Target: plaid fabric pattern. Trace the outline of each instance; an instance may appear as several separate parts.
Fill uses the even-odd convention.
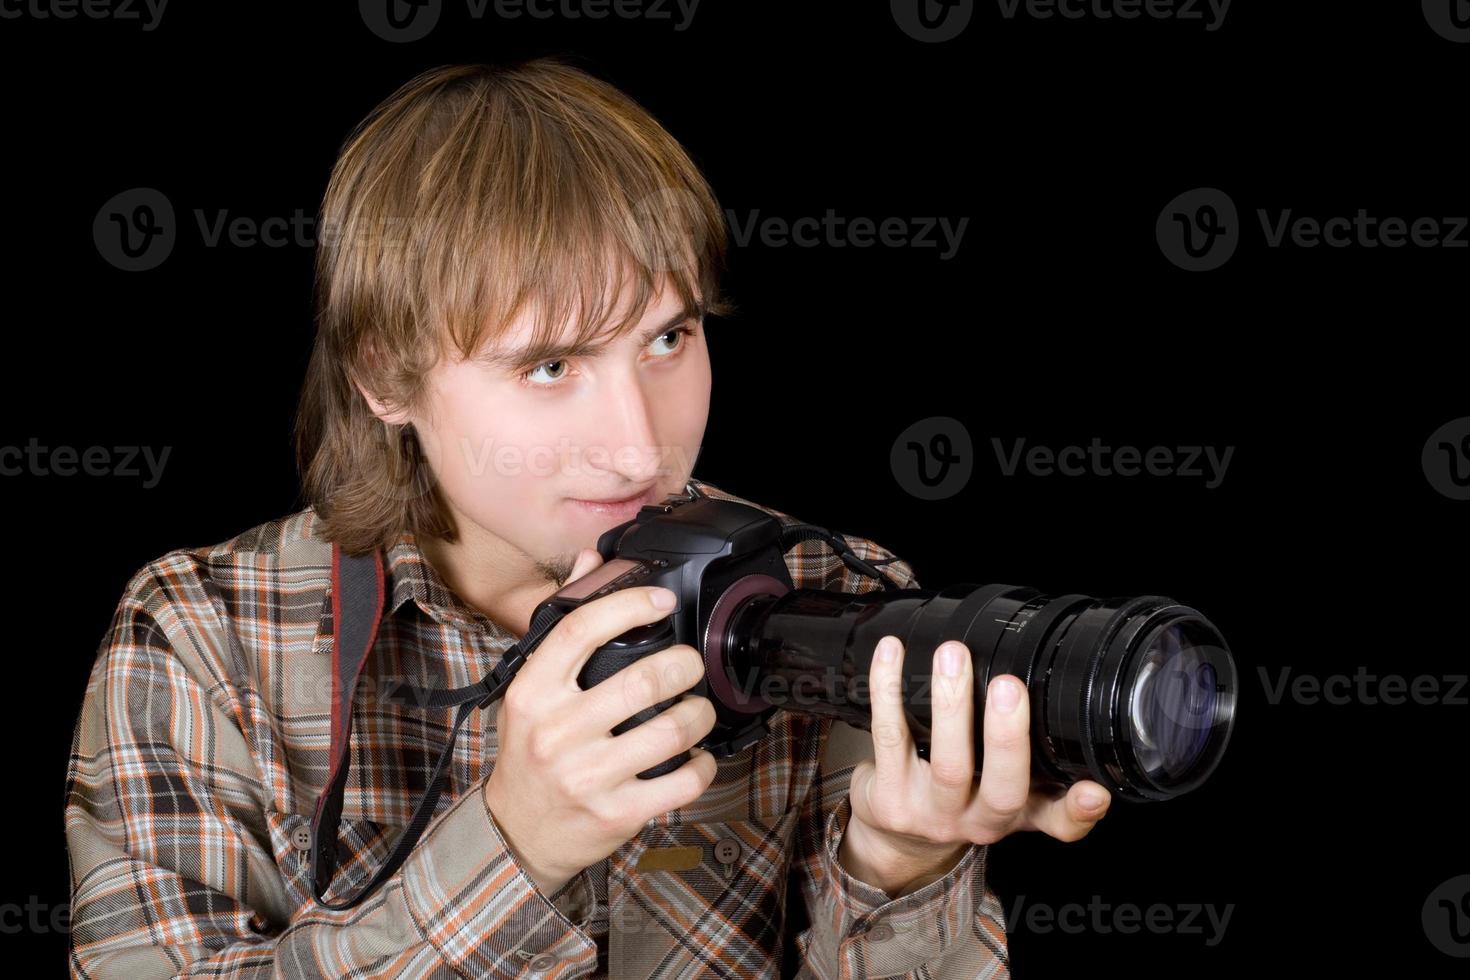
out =
[[[308,507],[212,546],[174,549],[131,577],[98,653],[75,732],[66,786],[65,825],[72,874],[72,977],[250,977],[809,978],[914,977],[1009,977],[1001,903],[985,884],[986,847],[972,845],[948,875],[898,899],[850,876],[835,858],[850,811],[846,791],[854,764],[873,755],[869,733],[825,718],[778,711],[768,737],[719,763],[716,779],[699,801],[651,820],[636,837],[547,897],[517,865],[477,788],[498,757],[495,706],[466,721],[434,820],[404,866],[357,908],[329,912],[312,901],[307,863],[310,815],[328,774],[331,702],[331,550]],[[516,637],[461,602],[407,534],[386,552],[389,598],[379,636],[358,690],[340,837],[341,866],[327,899],[353,893],[387,855],[422,793],[454,717],[453,708],[426,712],[384,697],[396,678],[431,687],[461,687],[487,674]],[[786,554],[796,585],[861,593],[879,585],[852,573],[820,542],[803,542]],[[918,587],[911,568],[868,539],[846,537],[859,556],[881,561],[900,585]],[[690,481],[708,495],[759,506],[697,479]],[[762,506],[785,523],[797,519]]]

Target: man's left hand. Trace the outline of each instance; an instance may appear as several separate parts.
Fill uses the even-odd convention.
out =
[[[933,664],[930,752],[927,761],[918,756],[905,716],[901,687],[902,643],[892,635],[881,638],[869,672],[874,759],[856,765],[849,786],[851,813],[840,849],[840,860],[850,873],[897,896],[946,874],[971,844],[987,845],[1017,831],[1040,831],[1065,842],[1080,840],[1105,815],[1111,798],[1107,789],[1093,780],[1080,780],[1067,788],[1031,778],[1029,700],[1023,682],[1013,674],[992,678],[985,701],[982,773],[975,776],[973,670],[970,653],[963,643],[948,640],[936,649]],[[946,672],[951,652],[956,673]]]

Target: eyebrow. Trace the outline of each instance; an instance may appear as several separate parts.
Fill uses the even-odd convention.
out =
[[[492,350],[477,356],[476,360],[486,365],[507,370],[517,370],[536,367],[542,364],[574,357],[597,357],[612,344],[608,341],[589,341],[581,344],[565,344],[553,342],[530,345],[519,349],[502,351]],[[649,329],[642,334],[640,346],[645,346],[659,336],[692,319],[703,319],[707,312],[705,304],[697,304],[675,314],[662,324]]]

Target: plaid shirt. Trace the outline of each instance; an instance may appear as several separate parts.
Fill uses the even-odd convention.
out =
[[[331,689],[330,543],[313,535],[316,516],[309,507],[213,546],[169,551],[132,576],[100,647],[77,725],[69,766],[65,818],[72,882],[71,973],[77,977],[598,977],[1000,978],[1009,977],[1002,905],[985,884],[986,846],[971,845],[949,874],[897,899],[849,875],[835,858],[850,812],[847,789],[854,764],[873,755],[869,733],[825,717],[777,711],[768,737],[719,762],[716,779],[697,802],[650,820],[636,837],[547,897],[516,863],[477,789],[498,756],[494,706],[466,720],[434,819],[404,865],[361,905],[342,911],[323,910],[312,898],[308,868],[310,815],[328,774]],[[424,789],[454,716],[454,708],[428,712],[384,698],[390,677],[445,689],[473,683],[490,671],[517,637],[462,603],[407,534],[385,553],[389,602],[357,698],[340,837],[341,866],[326,899],[352,894],[390,851]],[[880,586],[848,570],[822,542],[803,542],[785,556],[796,586],[860,593]],[[868,539],[851,536],[848,543],[865,559],[881,559],[900,586],[917,587],[911,568]],[[699,480],[690,481],[707,495],[751,503]],[[785,523],[797,519],[762,506]]]

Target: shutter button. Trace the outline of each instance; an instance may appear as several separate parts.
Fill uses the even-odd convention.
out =
[[[886,922],[880,922],[873,926],[868,933],[868,938],[875,942],[883,942],[891,939],[894,935],[894,931],[891,925]]]
[[[312,844],[312,837],[310,828],[306,826],[299,826],[292,832],[291,839],[293,844],[298,850],[305,851],[310,851]]]
[[[549,953],[542,953],[537,955],[530,960],[529,966],[532,971],[539,972],[543,972],[552,968],[557,962],[557,958]]]

